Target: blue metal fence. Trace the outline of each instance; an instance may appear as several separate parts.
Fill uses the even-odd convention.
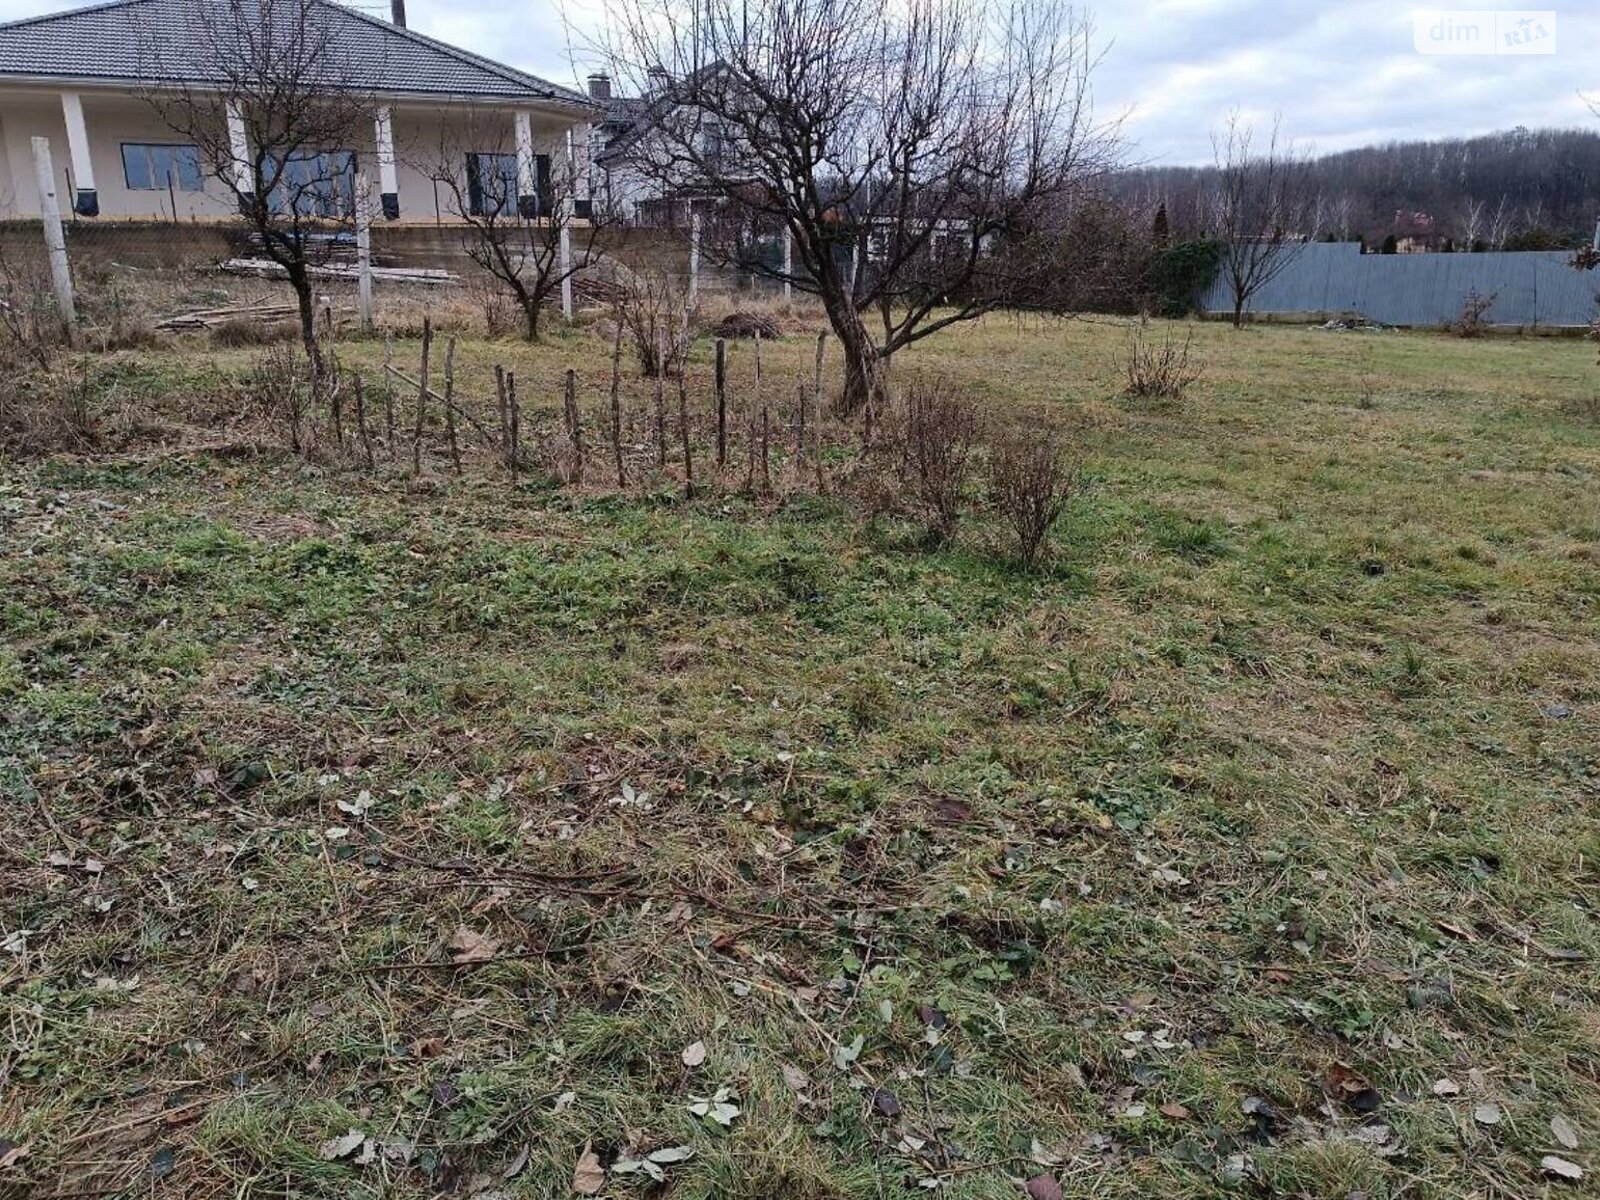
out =
[[[1588,326],[1600,312],[1600,272],[1583,272],[1571,267],[1569,251],[1399,254],[1362,254],[1356,243],[1312,243],[1299,248],[1292,259],[1245,307],[1250,314],[1324,319],[1353,313],[1383,324],[1414,326],[1445,326],[1457,320],[1469,291],[1496,298],[1483,319],[1494,325],[1555,328]],[[1232,295],[1222,272],[1201,296],[1201,311],[1214,315],[1232,314]]]

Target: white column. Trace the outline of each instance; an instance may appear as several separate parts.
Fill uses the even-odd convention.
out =
[[[381,106],[376,110],[375,133],[382,211],[386,220],[396,220],[400,215],[395,151],[394,147],[391,109],[387,106]]]
[[[76,327],[73,287],[66,247],[48,138],[32,137],[31,142],[40,197],[41,216],[46,246],[59,310],[69,342],[74,338]]]
[[[251,162],[251,154],[244,119],[236,101],[228,101],[226,115],[235,188],[242,206],[248,206],[254,199],[254,173]]]
[[[537,176],[537,162],[532,133],[532,114],[526,110],[517,110],[514,115],[518,190],[517,205],[519,213],[527,219],[538,215]]]
[[[792,304],[792,291],[791,278],[793,270],[793,249],[792,234],[786,223],[783,232],[783,270],[784,278],[782,288],[783,300],[786,307]]]
[[[77,193],[73,200],[73,211],[82,216],[92,217],[99,215],[99,205],[85,120],[80,95],[71,92],[62,94],[63,112],[74,185]]]

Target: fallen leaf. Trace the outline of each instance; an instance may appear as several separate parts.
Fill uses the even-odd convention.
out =
[[[500,947],[499,941],[487,935],[478,933],[464,926],[458,929],[448,943],[448,949],[453,963],[458,966],[480,964],[492,960]]]
[[[1190,1111],[1183,1105],[1174,1101],[1161,1105],[1159,1112],[1164,1116],[1170,1119],[1179,1121],[1186,1120],[1191,1116]]]
[[[11,1168],[16,1166],[31,1153],[31,1143],[12,1144],[6,1141],[0,1140],[0,1170]]]
[[[1497,1125],[1501,1119],[1501,1111],[1498,1105],[1491,1102],[1487,1102],[1478,1105],[1474,1110],[1473,1117],[1478,1123],[1489,1126]]]
[[[842,1071],[848,1071],[860,1056],[865,1044],[865,1036],[858,1034],[848,1046],[842,1045],[836,1047],[834,1053],[834,1062],[837,1068]]]
[[[1063,1191],[1057,1179],[1052,1174],[1041,1174],[1028,1180],[1025,1185],[1025,1191],[1030,1200],[1063,1200]]]
[[[353,1128],[344,1135],[332,1138],[319,1146],[319,1156],[325,1161],[337,1161],[352,1154],[361,1147],[366,1140],[365,1132]]]
[[[698,1040],[685,1047],[680,1056],[684,1065],[690,1068],[695,1068],[703,1064],[707,1057],[707,1048],[704,1042]]]
[[[1579,1142],[1576,1130],[1569,1120],[1562,1114],[1558,1113],[1551,1118],[1549,1123],[1552,1135],[1563,1148],[1573,1150],[1578,1148]]]
[[[502,1171],[502,1178],[507,1181],[515,1179],[525,1169],[530,1157],[530,1148],[524,1145]]]
[[[575,1167],[572,1183],[573,1191],[583,1195],[596,1195],[603,1189],[605,1182],[605,1174],[597,1154],[592,1150],[591,1143],[587,1141]]]
[[[888,1089],[879,1087],[874,1089],[872,1093],[872,1103],[874,1108],[878,1113],[887,1118],[893,1118],[899,1116],[902,1110],[900,1103],[894,1093]]]
[[[1356,1112],[1365,1114],[1375,1111],[1381,1104],[1381,1097],[1366,1079],[1346,1064],[1336,1063],[1330,1070],[1328,1080],[1328,1090]]]
[[[686,1145],[663,1148],[652,1152],[646,1156],[648,1161],[658,1164],[668,1165],[688,1160],[694,1153],[693,1148]]]
[[[1581,1167],[1570,1161],[1554,1155],[1546,1155],[1541,1160],[1541,1169],[1548,1175],[1572,1182],[1581,1181],[1584,1177],[1584,1173]]]
[[[1437,1080],[1432,1086],[1432,1090],[1435,1095],[1441,1097],[1457,1095],[1461,1090],[1460,1085],[1448,1077]]]
[[[797,1067],[785,1063],[782,1068],[782,1073],[785,1084],[793,1091],[799,1092],[810,1086],[811,1080],[805,1072]]]
[[[164,1146],[157,1149],[151,1159],[149,1167],[149,1174],[153,1179],[160,1180],[172,1174],[176,1167],[176,1151],[174,1147]]]

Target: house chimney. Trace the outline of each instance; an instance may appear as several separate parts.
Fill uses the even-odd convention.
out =
[[[659,94],[666,90],[670,77],[666,69],[660,65],[653,65],[648,70],[648,90],[650,94],[655,95]]]
[[[405,28],[407,24],[406,15],[405,0],[391,0],[391,16],[392,22],[396,27]]]
[[[612,99],[612,89],[610,76],[602,72],[590,73],[587,78],[588,92],[590,98],[603,101]]]

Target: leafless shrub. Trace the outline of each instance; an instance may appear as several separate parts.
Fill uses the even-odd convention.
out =
[[[1044,432],[1009,430],[994,443],[991,455],[991,492],[994,504],[1017,533],[1022,564],[1030,570],[1036,566],[1047,539],[1078,486],[1078,474],[1064,452],[1059,435],[1053,430]]]
[[[953,536],[963,508],[971,460],[979,439],[980,421],[976,405],[946,379],[913,380],[905,390],[904,454],[908,481],[917,503],[929,520],[932,532],[941,542]]]
[[[210,330],[211,341],[218,346],[232,348],[275,345],[300,338],[299,325],[289,321],[264,321],[251,317],[235,317],[219,323]]]
[[[497,340],[508,336],[515,331],[517,318],[513,311],[512,299],[502,287],[488,283],[483,283],[474,289],[476,299],[483,315],[485,337],[490,340]]]
[[[1182,398],[1189,387],[1201,377],[1203,371],[1191,361],[1192,333],[1186,333],[1180,344],[1168,329],[1159,343],[1149,336],[1147,323],[1142,322],[1136,327],[1125,357],[1126,394],[1131,396],[1174,400]]]
[[[65,364],[46,370],[10,373],[0,383],[0,443],[31,453],[90,450],[100,443],[100,429],[96,401],[96,385],[87,363],[74,366]]]
[[[632,341],[642,376],[653,378],[660,375],[675,375],[681,368],[682,355],[686,350],[681,333],[687,310],[687,298],[667,273],[656,269],[627,271],[619,280],[617,309]]]
[[[1592,423],[1600,424],[1600,396],[1592,393],[1580,396],[1570,395],[1562,398],[1559,405],[1560,411],[1564,417]]]
[[[1473,288],[1468,291],[1463,299],[1461,310],[1452,328],[1456,336],[1463,338],[1476,338],[1484,336],[1488,331],[1491,324],[1487,319],[1487,314],[1492,309],[1498,294],[1492,293],[1486,295]]]
[[[60,327],[49,276],[42,263],[7,254],[0,246],[0,330],[3,334],[3,345],[0,349],[0,362],[26,362],[45,370],[51,367],[55,350],[60,342]]]
[[[269,346],[256,357],[244,382],[244,394],[247,405],[256,412],[284,426],[292,448],[297,451],[305,449],[306,427],[310,404],[312,376],[308,361],[292,338]]]

